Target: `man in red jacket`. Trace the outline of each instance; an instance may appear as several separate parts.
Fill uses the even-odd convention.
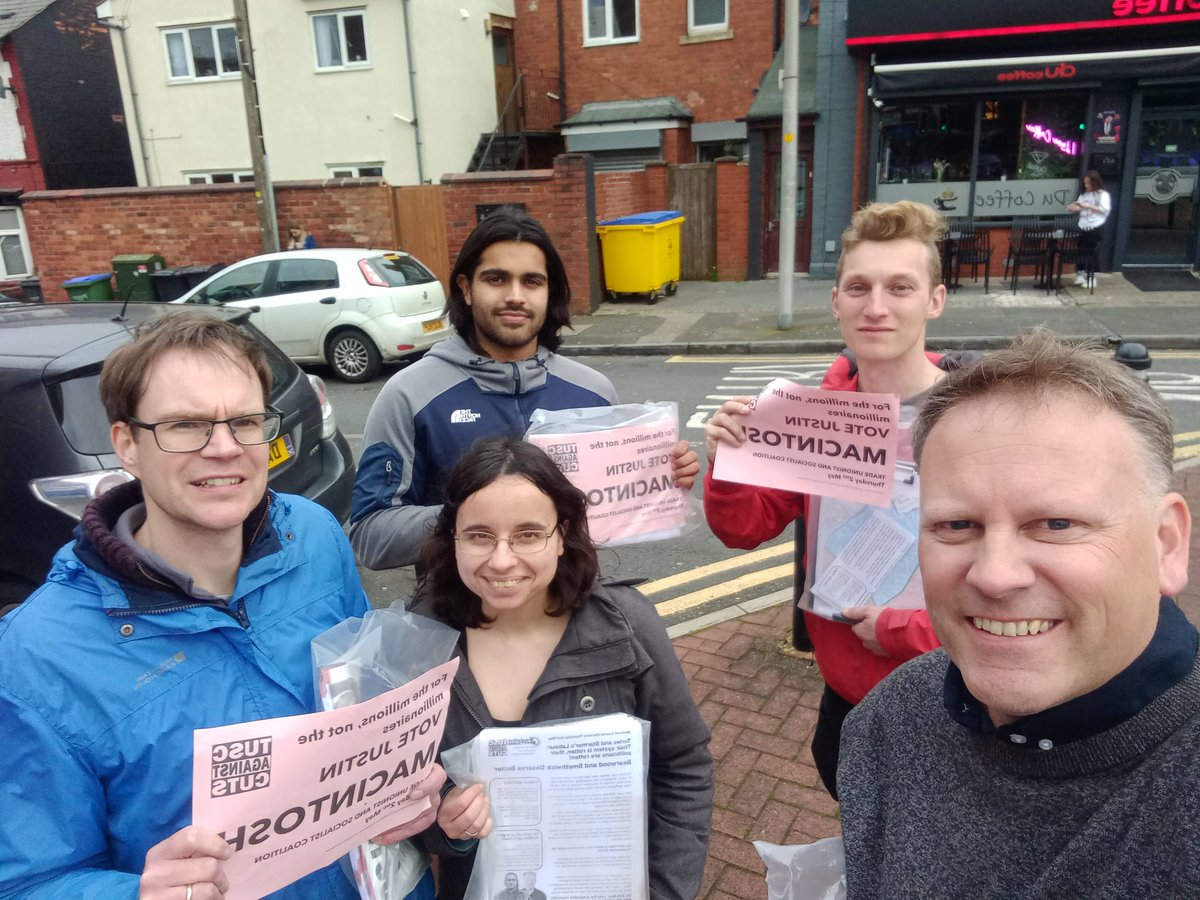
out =
[[[946,297],[937,242],[944,226],[937,214],[927,206],[903,200],[893,204],[875,203],[857,212],[843,235],[831,305],[850,355],[840,355],[823,378],[822,389],[896,394],[904,405],[919,408],[928,389],[961,360],[925,353],[926,322],[942,314]],[[822,781],[836,800],[836,775],[841,724],[847,713],[880,681],[900,664],[939,645],[925,611],[871,605],[844,609],[842,622],[804,613],[818,666],[826,682],[812,744],[813,757]],[[791,521],[799,519],[815,528],[819,515],[819,497],[714,480],[712,464],[722,442],[737,447],[746,438],[740,420],[748,411],[749,396],[727,400],[706,426],[706,448],[710,464],[705,480],[704,504],[707,521],[714,534],[728,546],[749,550],[779,535]],[[900,446],[902,458],[911,462],[911,447]],[[810,532],[806,544],[811,551],[816,536]]]

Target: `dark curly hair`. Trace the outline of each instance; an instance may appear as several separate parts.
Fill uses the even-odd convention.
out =
[[[559,616],[576,608],[586,601],[598,573],[597,554],[587,526],[587,503],[585,495],[571,483],[545,452],[531,444],[508,438],[489,438],[478,441],[449,472],[444,489],[444,502],[431,533],[422,546],[417,570],[424,573],[417,589],[433,599],[434,610],[441,619],[457,628],[476,628],[494,621],[483,613],[481,600],[463,584],[458,572],[454,532],[458,511],[468,498],[505,475],[522,476],[553,501],[564,547],[550,586],[546,615]]]
[[[517,207],[501,207],[481,221],[464,242],[449,278],[449,290],[446,307],[451,322],[459,334],[473,347],[477,349],[473,314],[458,283],[460,274],[470,283],[473,279],[485,250],[493,244],[504,241],[529,242],[541,249],[545,257],[547,273],[548,301],[546,318],[538,334],[539,345],[553,352],[561,345],[560,329],[570,325],[570,288],[564,264],[545,229],[536,219]]]

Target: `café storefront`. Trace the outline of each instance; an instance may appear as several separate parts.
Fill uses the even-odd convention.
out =
[[[855,0],[848,5],[847,48],[868,58],[872,144],[869,180],[875,200],[911,199],[930,204],[945,216],[972,219],[978,226],[1006,228],[1018,219],[1068,217],[1067,204],[1077,197],[1083,172],[1099,170],[1115,205],[1101,255],[1101,268],[1144,266],[1196,267],[1200,262],[1200,177],[1200,0],[1066,0],[1055,6],[1021,0],[975,4],[920,3],[901,7],[890,0]]]

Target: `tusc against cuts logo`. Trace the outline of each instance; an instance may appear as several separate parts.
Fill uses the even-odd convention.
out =
[[[270,737],[245,739],[213,745],[210,788],[210,796],[214,798],[263,789],[270,785],[272,742]]]

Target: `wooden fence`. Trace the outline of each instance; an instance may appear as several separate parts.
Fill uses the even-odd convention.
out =
[[[439,278],[447,291],[452,262],[449,258],[442,184],[393,187],[391,209],[394,245],[419,259]]]

